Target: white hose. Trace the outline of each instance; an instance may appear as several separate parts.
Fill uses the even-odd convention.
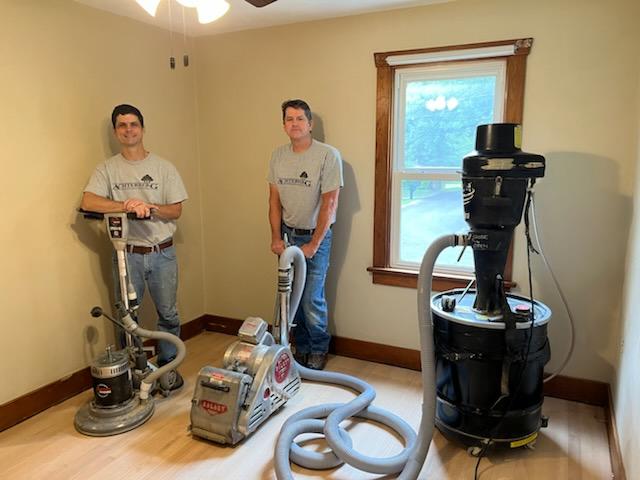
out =
[[[154,382],[166,373],[177,368],[183,361],[186,355],[186,347],[183,341],[177,336],[167,332],[147,330],[141,327],[127,314],[122,318],[122,322],[127,332],[145,338],[168,341],[176,346],[176,357],[171,361],[152,372],[142,380],[140,390],[140,398],[145,401],[148,396]]]
[[[533,231],[538,250],[545,265],[560,296],[568,317],[570,326],[569,333],[569,347],[562,363],[552,374],[546,377],[543,381],[545,383],[557,376],[567,365],[574,351],[575,339],[575,324],[574,319],[565,296],[549,263],[544,253],[542,245],[538,235],[538,231],[536,219],[535,206],[535,199],[532,191],[531,199],[532,221]]]
[[[303,293],[306,279],[306,260],[302,251],[299,247],[293,245],[286,248],[280,256],[279,261],[279,271],[288,271],[293,264],[293,281],[292,290],[288,302],[283,301],[287,295],[278,294],[278,298],[281,304],[278,314],[280,315],[280,327],[282,331],[280,337],[286,340],[282,344],[288,345],[288,330],[292,323]]]
[[[417,302],[421,347],[421,358],[423,393],[422,418],[417,436],[410,426],[395,414],[371,405],[376,393],[369,384],[355,377],[338,373],[312,370],[296,364],[303,379],[345,386],[360,394],[350,402],[315,406],[302,410],[288,419],[283,426],[276,444],[274,464],[277,480],[293,480],[290,460],[306,468],[325,469],[347,463],[361,470],[378,474],[391,474],[400,472],[399,479],[417,479],[426,458],[433,434],[435,411],[435,366],[430,302],[433,270],[437,257],[446,247],[458,245],[463,237],[448,235],[439,238],[429,246],[422,260],[418,282]],[[405,447],[400,454],[386,458],[368,457],[354,450],[350,438],[340,423],[353,416],[370,419],[388,426],[404,438]],[[324,454],[307,451],[295,444],[295,438],[302,433],[323,433],[332,451]],[[297,308],[291,308],[289,313],[291,321]]]

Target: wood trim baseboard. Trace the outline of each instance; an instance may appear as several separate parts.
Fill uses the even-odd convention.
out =
[[[333,336],[331,342],[329,349],[330,353],[343,356],[415,370],[420,370],[420,351],[414,350],[353,339]],[[208,331],[236,335],[242,323],[241,320],[232,318],[214,315],[205,315],[204,327]]]
[[[418,371],[421,370],[420,351],[400,347],[381,344],[343,337],[333,336],[330,345],[330,352],[337,355],[349,357]]]
[[[203,317],[203,322],[204,330],[208,331],[232,335],[236,336],[243,321],[241,320],[228,317],[206,314]]]
[[[624,467],[621,449],[616,425],[612,392],[609,384],[607,384],[607,405],[605,408],[605,417],[611,464],[613,479],[616,480],[626,480],[626,473]]]
[[[206,315],[202,315],[195,319],[185,323],[181,325],[180,330],[180,338],[184,341],[188,340],[200,334],[204,331],[204,327]]]
[[[86,367],[60,380],[51,383],[6,403],[0,406],[0,432],[9,428],[41,412],[78,394],[91,387],[92,383],[92,379],[89,367]]]
[[[51,383],[19,397],[0,406],[0,432],[9,428],[41,412],[70,398],[92,387],[92,377],[88,366],[60,380]],[[187,340],[201,333],[204,329],[204,315],[181,325],[181,339]]]
[[[603,407],[608,406],[608,392],[609,384],[603,382],[559,375],[544,384],[544,395],[565,400],[578,402]]]
[[[615,420],[614,406],[610,384],[603,382],[559,375],[544,384],[544,394],[551,397],[598,406],[603,408],[605,416],[605,422],[610,456],[612,476],[612,480],[626,480],[626,477]]]

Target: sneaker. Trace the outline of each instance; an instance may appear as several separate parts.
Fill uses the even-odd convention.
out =
[[[171,392],[179,389],[184,385],[184,382],[183,378],[180,373],[176,370],[174,370],[175,374],[175,379],[170,388]]]
[[[308,354],[304,353],[294,352],[293,356],[294,356],[295,361],[300,365],[305,367],[307,366],[307,362]]]
[[[311,369],[318,370],[322,370],[325,368],[327,361],[327,357],[328,357],[327,353],[312,353],[308,355],[307,362],[306,366]]]
[[[183,378],[177,370],[171,370],[165,374],[160,377],[159,383],[161,390],[165,396],[170,392],[180,389],[184,384]]]

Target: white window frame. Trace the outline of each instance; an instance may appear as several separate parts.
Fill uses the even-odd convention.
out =
[[[400,68],[395,71],[393,102],[394,107],[391,123],[392,132],[391,159],[391,224],[390,247],[390,267],[400,269],[418,271],[420,266],[418,262],[409,262],[400,260],[400,220],[402,193],[401,184],[402,180],[454,180],[461,181],[461,172],[455,167],[440,167],[424,169],[403,167],[404,151],[404,140],[405,98],[407,84],[413,81],[426,80],[440,80],[492,75],[496,76],[494,108],[494,122],[502,122],[504,117],[506,94],[506,61],[501,59],[479,61],[426,65],[408,68]],[[473,273],[471,268],[450,266],[446,267],[436,265],[435,274],[458,276]],[[470,146],[470,152],[474,146]]]

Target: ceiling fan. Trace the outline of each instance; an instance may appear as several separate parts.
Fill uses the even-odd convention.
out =
[[[197,9],[198,17],[200,23],[209,23],[219,18],[225,14],[229,8],[228,2],[224,0],[178,0],[176,1],[184,7],[192,7]],[[161,0],[135,0],[141,7],[151,15],[155,17],[158,6]],[[248,3],[256,7],[264,7],[278,0],[244,0]]]
[[[252,5],[256,7],[263,7],[275,2],[277,0],[244,0],[246,1]]]

